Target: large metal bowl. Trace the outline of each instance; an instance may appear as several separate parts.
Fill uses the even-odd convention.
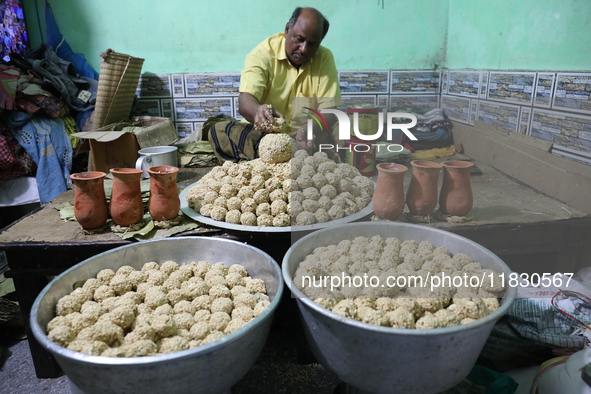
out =
[[[282,265],[284,279],[297,301],[303,320],[305,334],[313,354],[324,367],[332,371],[344,382],[349,385],[349,392],[394,393],[435,393],[443,391],[457,384],[468,374],[475,363],[496,321],[507,312],[516,295],[516,288],[510,288],[506,291],[499,309],[486,317],[461,326],[424,330],[402,329],[372,325],[343,317],[318,305],[305,296],[294,284],[293,278],[300,262],[317,247],[338,244],[341,240],[364,236],[396,237],[402,240],[430,241],[434,246],[445,246],[453,253],[465,253],[483,266],[508,275],[511,271],[506,264],[490,251],[478,244],[458,235],[426,226],[392,222],[366,222],[350,224],[318,231],[304,237],[294,243],[285,256]]]
[[[68,378],[73,392],[92,393],[218,393],[229,392],[230,388],[244,376],[258,358],[268,335],[273,315],[278,306],[283,289],[283,282],[279,265],[269,255],[251,246],[235,241],[204,237],[182,237],[147,241],[121,247],[100,254],[86,260],[69,269],[50,282],[38,296],[32,308],[31,317],[32,332],[41,345],[52,353]],[[74,283],[93,277],[102,269],[109,268],[114,270],[126,264],[140,270],[144,262],[153,261],[161,263],[167,260],[172,260],[182,264],[204,260],[212,263],[241,264],[248,270],[250,276],[264,280],[271,304],[263,313],[245,326],[219,340],[192,349],[164,355],[128,358],[116,358],[87,355],[71,351],[52,342],[46,337],[45,326],[55,315],[55,305],[61,297],[71,292]]]

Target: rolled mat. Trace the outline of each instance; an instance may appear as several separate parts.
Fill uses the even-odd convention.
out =
[[[95,130],[105,125],[127,119],[129,118],[135,94],[138,84],[144,60],[143,58],[139,58],[116,52],[111,49],[108,49],[100,54],[102,59],[98,84],[96,105],[92,129]]]

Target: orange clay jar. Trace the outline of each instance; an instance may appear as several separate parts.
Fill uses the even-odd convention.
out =
[[[439,174],[443,165],[436,162],[424,160],[415,160],[411,161],[412,171],[412,175],[408,190],[406,195],[406,199],[409,210],[413,215],[425,216],[431,214],[437,205],[438,199],[438,184]]]
[[[103,172],[93,171],[77,173],[69,175],[75,185],[74,199],[74,214],[77,221],[83,228],[89,230],[99,228],[105,224],[109,215],[104,188],[104,179],[107,175]]]
[[[178,216],[180,208],[180,200],[178,195],[177,182],[177,174],[179,171],[178,167],[162,165],[164,166],[154,166],[147,169],[150,179],[150,196],[148,202],[148,210],[152,218],[157,221],[170,220]]]
[[[144,213],[141,195],[140,179],[143,171],[132,168],[116,168],[110,170],[113,180],[112,191],[110,205],[110,213],[113,220],[117,225],[124,226],[129,226],[138,222],[142,219]]]
[[[389,220],[396,220],[401,214],[405,205],[405,198],[403,189],[404,185],[404,176],[408,169],[406,166],[392,163],[381,163],[376,166],[378,173],[377,184],[372,199],[372,204],[374,212],[379,218]]]
[[[439,198],[439,206],[442,213],[452,216],[463,216],[468,214],[472,208],[473,204],[473,197],[470,180],[470,173],[473,163],[465,161],[456,161],[447,161],[443,163],[443,180],[442,187]]]

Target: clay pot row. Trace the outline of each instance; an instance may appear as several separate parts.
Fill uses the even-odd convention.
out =
[[[95,229],[104,225],[110,216],[117,225],[128,226],[139,222],[144,214],[140,183],[142,170],[130,168],[116,168],[110,170],[113,180],[111,198],[108,206],[104,189],[104,179],[107,173],[94,171],[72,174],[71,178],[75,186],[74,207],[74,215],[81,226],[85,229]],[[146,169],[150,176],[150,196],[148,202],[148,210],[153,219],[159,221],[172,219],[178,216],[180,204],[176,183],[176,179],[179,168],[171,166],[156,166]]]
[[[473,165],[471,162],[454,160],[441,163],[423,160],[411,161],[412,175],[405,199],[403,182],[405,174],[408,170],[407,166],[391,163],[377,164],[378,174],[378,179],[372,202],[374,213],[380,218],[390,220],[396,220],[402,213],[406,203],[412,215],[426,216],[435,210],[438,201],[440,211],[446,215],[457,216],[463,216],[468,214],[472,208],[473,199],[470,181],[470,170]],[[441,168],[443,168],[443,181],[441,191],[438,196],[438,179]]]

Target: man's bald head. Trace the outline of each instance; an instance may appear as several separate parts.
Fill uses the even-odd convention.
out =
[[[302,13],[303,13],[305,17],[310,18],[315,18],[317,23],[322,23],[322,38],[325,37],[329,29],[329,21],[325,18],[323,14],[316,9],[311,7],[297,7],[293,12],[289,21],[288,22],[288,27],[293,27]]]

